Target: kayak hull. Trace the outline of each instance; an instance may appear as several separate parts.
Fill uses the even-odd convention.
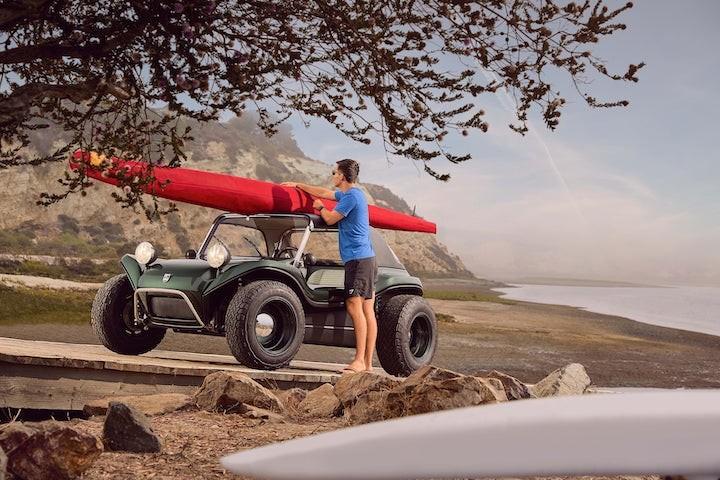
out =
[[[244,214],[273,213],[319,213],[313,207],[313,197],[297,188],[286,187],[278,184],[242,177],[181,167],[174,168],[159,166],[153,166],[151,171],[156,180],[144,186],[143,190],[147,193],[169,200],[203,206],[229,212]],[[92,164],[90,156],[83,152],[75,152],[70,164],[73,170],[84,168],[88,177],[116,186],[120,184],[119,178],[145,177],[151,168],[146,162],[121,160],[113,158],[109,168],[101,169]],[[372,205],[369,205],[369,224],[375,228],[428,233],[436,233],[436,225],[421,218]],[[322,199],[325,208],[332,209],[337,205],[335,201]]]

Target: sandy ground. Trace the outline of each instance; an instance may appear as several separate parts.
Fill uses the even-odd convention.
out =
[[[606,386],[685,388],[720,387],[720,337],[648,325],[622,318],[592,313],[571,307],[518,302],[512,305],[488,302],[439,300],[429,299],[435,312],[453,315],[458,323],[441,323],[438,349],[433,364],[465,373],[496,369],[515,376],[526,382],[534,383],[556,368],[575,361],[585,365],[595,385]],[[0,325],[0,336],[74,343],[99,343],[89,325]],[[172,350],[230,354],[224,338],[170,332],[158,348]],[[333,362],[348,362],[352,357],[352,349],[304,345],[298,354],[297,359]]]

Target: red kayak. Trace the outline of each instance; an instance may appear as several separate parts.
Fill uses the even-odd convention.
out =
[[[298,189],[253,179],[180,167],[176,168],[153,166],[153,174],[156,180],[143,188],[145,192],[166,199],[213,208],[224,211],[245,214],[268,213],[319,213],[312,207],[313,197]],[[111,158],[109,169],[100,170],[103,158],[77,150],[69,164],[72,169],[84,168],[87,176],[97,180],[117,186],[119,171],[126,178],[136,176],[143,177],[148,170],[149,165],[145,162],[124,160]],[[436,225],[418,217],[371,205],[369,209],[370,225],[376,228],[429,233],[436,233]],[[326,208],[332,209],[337,202],[330,200],[322,200]]]

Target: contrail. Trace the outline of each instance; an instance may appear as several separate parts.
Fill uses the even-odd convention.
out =
[[[558,167],[547,144],[534,126],[531,120],[528,119],[527,122],[530,132],[535,139],[543,148],[550,165],[555,175],[562,186],[573,208],[580,219],[587,225],[588,223],[570,189],[568,184]],[[498,98],[503,108],[508,111],[513,116],[516,110],[515,104],[505,87],[502,87],[498,90],[502,93]],[[493,72],[489,72],[478,64],[480,70],[488,81],[498,82],[497,78]]]

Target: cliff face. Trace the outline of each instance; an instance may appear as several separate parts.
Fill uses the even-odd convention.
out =
[[[121,207],[110,195],[114,187],[97,182],[89,189],[87,196],[72,195],[58,204],[42,208],[35,204],[41,192],[61,192],[62,188],[57,182],[67,167],[63,163],[39,167],[26,167],[0,170],[0,184],[4,187],[0,193],[0,253],[30,253],[54,255],[85,255],[97,258],[113,258],[122,253],[132,252],[136,243],[143,240],[151,240],[164,256],[180,256],[187,248],[198,248],[210,224],[221,211],[190,205],[178,204],[179,211],[151,224],[143,215]],[[224,123],[193,125],[194,142],[189,148],[189,160],[184,166],[276,182],[291,180],[330,187],[330,174],[332,166],[309,158],[299,149],[288,129],[284,129],[269,139],[257,128],[251,115]],[[389,244],[411,273],[427,277],[473,277],[459,258],[438,242],[434,235],[402,232],[382,231]],[[360,184],[370,203],[404,212],[412,213],[406,202],[381,185]],[[56,140],[49,131],[33,144],[41,151]]]

